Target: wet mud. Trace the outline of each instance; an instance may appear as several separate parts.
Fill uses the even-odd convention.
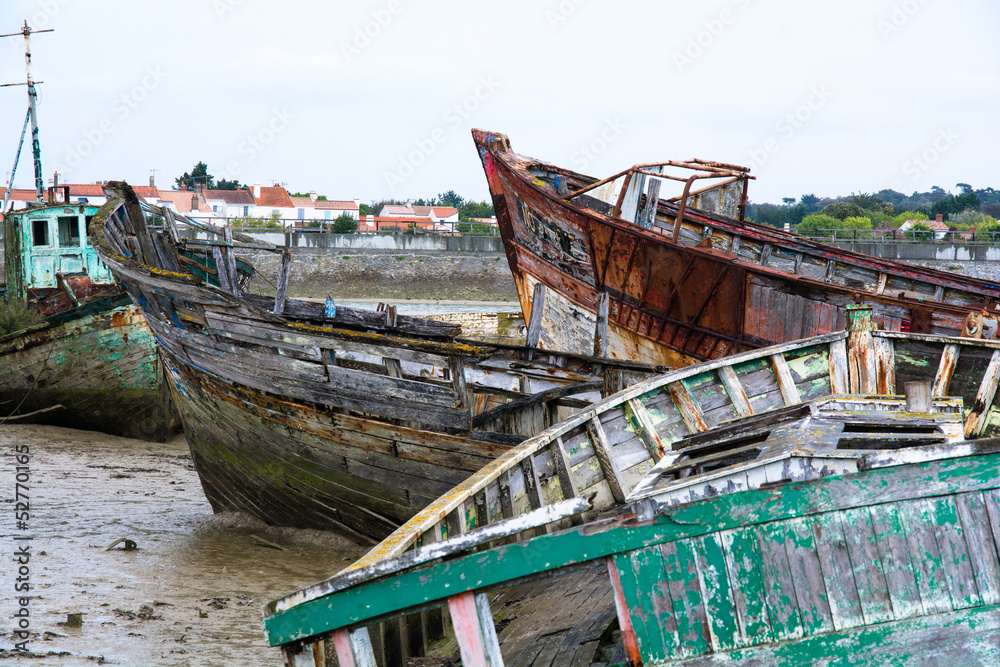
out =
[[[0,425],[0,496],[4,499],[0,533],[3,557],[0,569],[0,660],[5,664],[44,665],[281,665],[280,652],[265,645],[261,628],[261,606],[272,598],[331,575],[361,555],[363,549],[331,533],[270,527],[239,513],[214,515],[205,499],[182,435],[166,443],[151,443],[56,427]],[[17,574],[14,537],[31,536],[30,654],[10,654],[19,639],[12,634],[14,613],[19,607],[13,588]],[[14,524],[15,446],[30,447],[30,517],[26,528]],[[66,623],[70,614],[82,614],[79,628]],[[125,551],[125,539],[135,542],[136,549]],[[110,550],[104,550],[116,540],[123,540]]]

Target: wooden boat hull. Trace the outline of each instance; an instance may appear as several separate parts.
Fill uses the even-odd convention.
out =
[[[0,339],[0,414],[10,416],[19,423],[38,423],[103,432],[114,435],[161,441],[167,439],[171,414],[169,393],[158,359],[155,341],[141,314],[123,293],[52,317],[45,323]]]
[[[372,537],[387,535],[427,504],[510,447],[387,424],[333,412],[301,402],[282,399],[251,387],[232,385],[167,354],[167,370],[193,460],[206,496],[215,511],[241,511],[275,525],[331,529],[368,542]]]
[[[91,234],[103,261],[139,305],[157,341],[195,465],[207,496],[216,511],[243,511],[275,525],[334,530],[361,543],[374,543],[396,529],[433,499],[447,491],[511,447],[555,422],[564,411],[598,398],[605,378],[616,383],[630,369],[652,374],[653,369],[501,345],[472,343],[454,337],[459,327],[444,322],[397,316],[392,306],[381,312],[285,299],[283,288],[272,299],[243,293],[231,247],[240,244],[283,253],[281,275],[287,276],[291,254],[229,231],[209,230],[225,236],[200,247],[196,240],[181,241],[175,229],[147,228],[147,216],[128,187],[117,183],[115,195],[95,217]],[[150,228],[174,214],[151,208]],[[215,254],[211,264],[194,250]],[[198,263],[201,274],[182,268]]]
[[[591,199],[587,207],[570,195],[560,196],[551,181],[556,177],[580,186],[594,180],[513,153],[506,136],[477,130],[473,135],[482,158],[506,252],[526,318],[541,308],[539,342],[545,348],[591,354],[600,351],[608,356],[677,367],[752,349],[843,330],[846,310],[858,292],[873,307],[877,325],[884,330],[959,336],[969,313],[986,307],[1000,295],[1000,285],[875,259],[798,239],[793,235],[687,208],[676,240],[672,235],[679,208],[662,200],[646,226],[611,214]]]

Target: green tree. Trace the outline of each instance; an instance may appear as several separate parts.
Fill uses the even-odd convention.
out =
[[[450,190],[446,192],[438,195],[437,199],[440,205],[446,206],[450,206],[455,208],[459,208],[465,200],[453,190]]]
[[[836,202],[825,207],[820,213],[842,220],[851,217],[864,217],[865,211],[857,204],[849,202]]]
[[[214,189],[219,190],[238,190],[242,188],[242,187],[238,180],[228,180],[222,177],[215,185]]]
[[[467,201],[458,207],[460,221],[470,221],[474,218],[491,218],[495,216],[495,212],[492,203],[484,201],[481,202]]]
[[[929,241],[934,239],[934,232],[932,228],[923,222],[917,222],[904,234],[907,238],[912,240]]]
[[[215,189],[214,177],[208,173],[207,165],[203,162],[199,161],[194,167],[190,173],[186,172],[181,176],[175,179],[175,185],[179,188],[183,187],[189,190],[193,190],[197,184],[206,189]]]
[[[332,222],[331,231],[338,234],[346,234],[355,232],[358,228],[358,221],[353,218],[349,213],[342,213]]]
[[[833,235],[832,230],[844,229],[843,221],[826,214],[820,213],[815,213],[810,215],[805,216],[803,220],[795,229],[798,233],[804,233],[809,232],[808,236],[823,236],[827,237]]]
[[[805,194],[800,197],[799,204],[803,206],[807,214],[818,211],[820,198],[815,195],[816,194]]]

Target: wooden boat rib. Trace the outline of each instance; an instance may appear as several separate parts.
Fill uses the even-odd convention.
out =
[[[858,292],[872,305],[878,326],[887,330],[943,335],[982,334],[981,316],[988,322],[986,338],[995,335],[1000,284],[861,255],[743,220],[749,174],[745,168],[701,161],[671,162],[637,166],[601,181],[513,152],[506,135],[474,129],[473,136],[484,165],[508,259],[526,317],[539,311],[541,345],[549,349],[580,351],[676,367],[760,347],[844,329],[846,308]],[[659,199],[659,184],[662,179],[684,180],[686,189],[679,198]],[[691,190],[696,179],[719,181],[700,190]],[[683,177],[669,172],[682,169]]]
[[[214,509],[244,511],[273,524],[334,530],[369,545],[386,536],[425,505],[516,444],[574,410],[599,398],[606,382],[615,389],[632,375],[648,377],[652,367],[459,340],[454,325],[396,314],[393,307],[377,312],[286,298],[291,251],[139,203],[127,184],[115,183],[108,186],[109,201],[94,218],[92,243],[143,313],[159,344],[194,462],[206,494]],[[278,283],[273,297],[248,294],[234,253],[251,250],[280,252]],[[179,222],[208,234],[209,240],[180,238]]]
[[[644,507],[647,518],[679,507],[677,516],[695,516],[695,506],[753,509],[784,487],[796,489],[814,481],[820,498],[827,482],[874,467],[975,453],[977,445],[954,441],[998,434],[997,386],[1000,381],[1000,342],[875,330],[871,306],[848,307],[848,330],[693,365],[634,385],[548,429],[502,455],[430,505],[340,575],[284,596],[265,607],[265,630],[272,645],[283,645],[289,665],[325,650],[366,647],[367,624],[449,601],[456,633],[470,611],[451,603],[455,594],[482,590],[518,579],[509,571],[484,577],[482,571],[460,587],[446,577],[450,587],[440,598],[425,586],[412,593],[419,601],[392,599],[361,612],[346,601],[361,596],[370,601],[384,583],[404,592],[409,572],[438,572],[437,559],[448,559],[512,534],[527,537],[559,529],[552,516],[560,516],[562,529],[570,525],[562,511],[580,511],[573,499],[587,499],[586,521],[596,521],[600,513],[620,506]],[[544,550],[549,565],[523,576],[614,554],[574,547],[571,552]],[[910,382],[928,383],[933,404],[918,415],[907,410],[899,390]],[[899,498],[925,498],[937,492],[909,484]],[[700,524],[650,518],[656,522],[700,533]],[[872,503],[868,498],[845,500],[844,511],[855,511]],[[590,534],[587,529],[565,538],[568,542]],[[698,639],[719,650],[712,635]],[[497,565],[488,551],[482,562]],[[705,508],[706,516],[726,517]],[[1000,465],[993,449],[991,466]]]
[[[156,343],[141,314],[113,279],[88,243],[86,232],[97,206],[69,202],[67,188],[62,202],[56,201],[56,193],[50,188],[49,203],[7,213],[5,217],[5,299],[8,307],[24,307],[45,319],[39,323],[0,337],[0,412],[4,421],[12,419],[162,441],[168,437],[172,414],[170,396],[156,350]]]

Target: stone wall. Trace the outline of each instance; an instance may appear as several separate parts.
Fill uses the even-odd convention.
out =
[[[290,270],[288,293],[294,297],[323,298],[329,293],[336,298],[357,298],[386,300],[399,299],[425,299],[486,302],[517,302],[517,294],[505,256],[501,253],[468,253],[462,252],[442,253],[401,252],[397,254],[348,251],[339,249],[335,252],[293,252]],[[274,291],[267,281],[275,283],[279,259],[274,253],[260,252],[246,257],[255,266],[262,277],[255,280],[255,286],[263,292]]]

